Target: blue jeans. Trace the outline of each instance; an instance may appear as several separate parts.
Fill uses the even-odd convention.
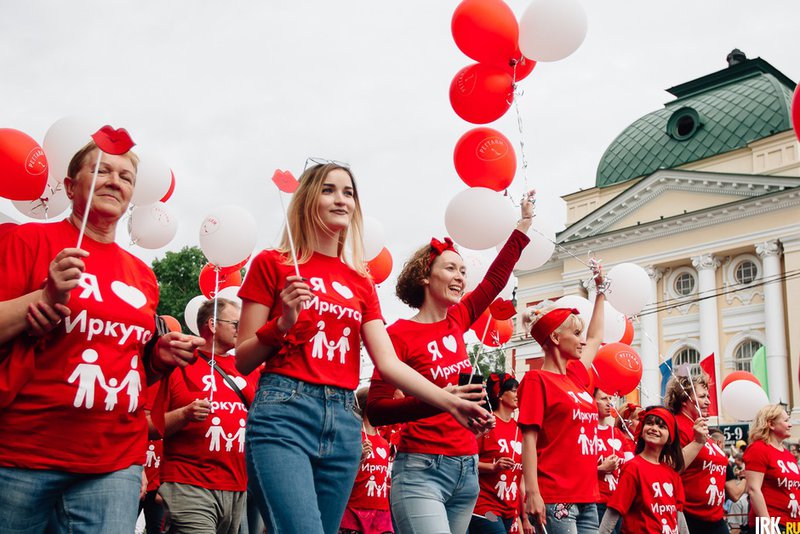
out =
[[[468,531],[469,534],[507,534],[511,528],[516,518],[508,518],[496,517],[494,522],[482,516],[473,515],[471,518]]]
[[[50,522],[50,532],[77,534],[93,534],[101,532],[111,534],[130,534],[135,528],[138,513],[139,495],[142,479],[142,466],[131,467],[110,473],[95,475],[71,473],[51,470],[35,470],[5,467],[0,467],[0,534],[37,534],[43,532]]]
[[[467,530],[479,491],[477,467],[477,456],[450,456],[415,453],[398,453],[394,463],[392,473],[391,506],[398,534],[464,534]]]
[[[255,498],[270,534],[336,534],[354,483],[361,454],[361,417],[356,413],[354,392],[334,387],[311,384],[277,374],[266,374],[261,377],[258,391],[248,414],[246,438],[246,452],[250,494]]]
[[[546,526],[548,534],[597,534],[599,527],[597,513],[597,508],[595,503],[570,503],[568,504],[546,504]]]

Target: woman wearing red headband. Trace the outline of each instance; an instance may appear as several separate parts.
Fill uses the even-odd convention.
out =
[[[514,266],[529,240],[526,234],[531,224],[533,209],[532,194],[523,197],[520,221],[475,291],[462,299],[466,283],[464,262],[448,238],[443,243],[435,239],[417,251],[404,266],[397,283],[396,294],[403,302],[420,311],[411,319],[397,321],[387,329],[399,358],[441,388],[454,388],[461,373],[469,374],[472,368],[462,336],[474,321],[481,315],[506,284]],[[473,434],[461,428],[450,415],[422,403],[414,397],[394,398],[395,386],[386,384],[376,372],[371,385],[368,403],[369,418],[376,426],[410,421],[402,435],[393,469],[393,484],[390,497],[394,519],[399,532],[465,533],[478,495],[477,459],[478,445]],[[463,387],[461,392],[473,392],[473,400],[481,400],[481,386]]]
[[[586,341],[581,338],[584,322],[574,309],[546,307],[529,311],[523,321],[532,323],[530,333],[544,350],[544,362],[541,369],[527,372],[519,388],[520,408],[518,420],[523,436],[523,469],[527,496],[525,510],[534,526],[543,525],[550,534],[572,534],[597,532],[598,523],[596,503],[598,498],[596,441],[598,414],[590,388],[588,370],[601,344],[604,318],[604,295],[600,291],[595,302],[593,316],[588,327]],[[598,266],[595,279],[598,287],[603,287],[603,277]]]
[[[684,498],[683,486],[679,473],[684,465],[675,417],[665,408],[658,406],[648,408],[644,414],[640,433],[637,438],[636,450],[637,456],[623,466],[617,490],[610,499],[600,527],[600,534],[612,534],[614,527],[622,514],[622,534],[658,533],[675,534],[679,532],[679,514],[682,509]]]

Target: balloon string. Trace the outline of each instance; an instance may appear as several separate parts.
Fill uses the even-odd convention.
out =
[[[485,328],[480,340],[481,346],[475,358],[475,364],[473,365],[468,384],[472,384],[472,378],[474,375],[476,367],[477,369],[478,362],[483,351],[483,345],[489,326],[491,318],[489,317],[487,320]]]
[[[518,126],[521,163],[521,168],[524,188],[522,193],[529,192],[527,172],[528,162],[525,151],[525,141],[523,121],[518,102],[520,97],[524,96],[524,90],[518,87],[516,76],[517,66],[520,61],[516,61],[513,66],[512,73],[512,80],[513,102]]]
[[[210,392],[210,398],[209,400],[212,404],[212,412],[213,408],[214,393],[216,389],[215,362],[215,344],[216,336],[218,309],[219,276],[220,270],[219,266],[214,266],[215,276],[215,287],[213,299],[214,303],[213,310],[213,323],[215,328],[212,338],[212,346],[210,362],[211,387]]]
[[[297,258],[291,227],[289,223],[288,216],[283,200],[282,192],[281,194],[280,190],[278,194],[279,197],[285,220],[288,239],[289,239],[290,249],[295,270],[296,276],[300,278],[299,268]]]
[[[99,171],[99,167],[101,163],[103,151],[98,149],[98,155],[94,170],[90,189],[86,205],[76,247],[76,248],[80,248],[81,246],[88,220],[88,217],[92,202],[97,178]]]

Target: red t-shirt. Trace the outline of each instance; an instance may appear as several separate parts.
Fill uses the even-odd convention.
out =
[[[245,430],[247,411],[239,396],[216,371],[214,377],[215,389],[212,388],[209,363],[199,356],[195,363],[185,368],[186,378],[179,372],[173,372],[170,378],[170,387],[168,411],[179,409],[199,398],[210,398],[211,391],[214,391],[210,414],[204,421],[190,422],[179,431],[164,439],[164,463],[161,469],[161,482],[175,482],[197,486],[212,490],[245,491],[247,484],[245,457]],[[254,383],[236,371],[234,357],[217,355],[215,361],[239,386],[248,402],[252,402],[255,392]],[[202,385],[202,391],[193,390],[193,384]]]
[[[390,487],[389,466],[389,443],[379,434],[370,435],[366,433],[366,438],[372,443],[372,452],[360,463],[354,484],[347,506],[352,509],[367,510],[389,510],[389,496]]]
[[[686,467],[681,476],[684,484],[686,499],[684,512],[703,520],[712,522],[721,520],[724,515],[723,504],[725,500],[725,489],[726,471],[728,464],[727,457],[723,451],[709,438],[692,463]],[[678,426],[681,447],[687,446],[694,438],[694,421],[690,418],[683,414],[677,414],[676,419]]]
[[[766,502],[769,517],[780,517],[780,524],[784,525],[789,521],[800,521],[800,470],[794,457],[786,448],[782,451],[763,441],[759,440],[747,446],[743,459],[747,470],[764,474],[761,491]],[[752,528],[755,523],[755,510],[751,503],[749,517],[749,524]]]
[[[359,385],[361,325],[374,320],[383,320],[374,284],[368,277],[363,277],[338,258],[315,253],[307,262],[299,266],[301,275],[308,279],[315,298],[305,306],[293,331],[304,325],[314,327],[317,331],[307,343],[284,345],[277,354],[267,360],[262,372],[280,374],[311,383],[329,385],[353,390]],[[284,255],[274,250],[265,250],[255,257],[239,292],[239,297],[266,305],[270,310],[269,319],[281,316],[280,293],[285,285],[285,279],[295,274],[293,265],[284,263]]]
[[[480,493],[473,513],[482,516],[489,512],[504,518],[512,518],[517,516],[520,495],[519,486],[522,480],[522,467],[521,460],[522,438],[515,420],[512,419],[506,422],[497,417],[495,429],[478,439],[480,462],[492,463],[496,458],[505,457],[510,458],[515,462],[513,468],[490,473],[483,473],[479,475]]]
[[[675,470],[664,464],[653,464],[638,455],[622,467],[618,486],[608,502],[607,506],[616,510],[623,516],[621,532],[627,534],[653,533],[658,534],[679,534],[677,515],[683,508],[684,498],[684,489],[679,475]]]
[[[99,243],[85,235],[82,247],[91,254],[83,260],[86,266],[79,286],[72,291],[68,305],[72,313],[54,330],[35,344],[35,374],[20,390],[12,403],[0,412],[0,465],[33,469],[51,469],[79,473],[105,473],[143,464],[147,438],[143,389],[146,383],[145,369],[141,362],[144,344],[152,337],[155,326],[154,316],[158,300],[158,287],[154,274],[149,267],[114,243]],[[3,258],[4,279],[0,287],[0,301],[9,300],[39,289],[48,275],[48,265],[62,249],[77,245],[78,231],[68,220],[55,223],[35,223],[20,225],[0,235],[0,253]],[[12,344],[20,343],[23,335]]]
[[[596,474],[597,462],[594,438],[598,420],[598,415],[593,396],[587,389],[589,376],[581,361],[570,361],[565,375],[542,370],[527,371],[519,387],[519,412],[518,423],[521,427],[530,426],[538,430],[537,450],[539,490],[545,503],[594,503],[599,501],[599,494]]]
[[[633,450],[629,447],[632,443],[630,439],[623,435],[624,432],[612,426],[602,426],[598,425],[595,442],[595,450],[598,455],[598,465],[611,455],[616,455],[621,459],[623,463],[630,460],[634,457]],[[599,503],[607,503],[610,497],[617,487],[619,480],[621,463],[619,468],[609,473],[602,473],[597,470],[600,496]]]

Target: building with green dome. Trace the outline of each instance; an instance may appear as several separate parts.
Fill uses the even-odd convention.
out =
[[[667,89],[672,97],[664,106],[635,120],[610,143],[598,164],[594,187],[566,195],[567,225],[557,236],[559,246],[548,263],[536,270],[519,272],[518,305],[522,307],[568,295],[589,297],[584,262],[589,251],[602,259],[607,273],[617,263],[632,262],[642,266],[650,276],[649,303],[633,321],[636,333],[632,346],[639,352],[643,362],[642,404],[660,404],[660,363],[671,359],[674,366],[688,362],[697,373],[699,360],[714,353],[717,384],[732,370],[758,371],[765,360],[770,401],[786,403],[794,413],[798,411],[798,359],[789,356],[800,353],[800,332],[787,326],[800,323],[800,144],[792,129],[790,110],[795,83],[762,58],[748,59],[737,49],[727,56],[728,67]],[[536,365],[542,354],[537,344],[520,338],[514,350],[515,369],[520,373]],[[767,358],[753,361],[753,355],[763,346]]]

